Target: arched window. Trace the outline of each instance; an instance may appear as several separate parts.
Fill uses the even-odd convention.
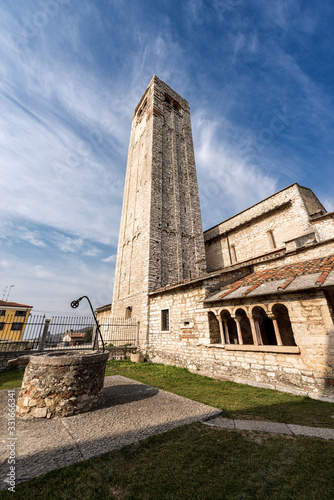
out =
[[[237,262],[237,258],[236,249],[234,244],[232,244],[230,248],[231,248],[231,253],[232,263],[236,263]]]
[[[132,317],[132,306],[128,306],[125,311],[125,318],[127,319],[131,319]]]
[[[267,232],[267,236],[270,247],[271,248],[275,248],[277,247],[274,235],[274,231],[272,230],[268,230]]]
[[[253,316],[258,335],[262,341],[263,345],[277,345],[277,341],[274,328],[273,321],[267,315],[267,314],[263,308],[257,305],[252,312]]]
[[[254,344],[253,339],[251,327],[249,319],[246,314],[246,312],[242,309],[238,309],[235,314],[236,314],[236,320],[239,321],[241,332],[243,344]]]
[[[215,314],[211,311],[209,311],[208,316],[209,326],[210,340],[210,344],[221,343],[221,339],[220,332],[219,323],[217,319]]]
[[[235,321],[227,310],[223,310],[222,312],[221,310],[221,317],[223,322],[223,326],[225,335],[225,343],[228,344],[237,344],[238,342],[237,329]]]
[[[297,346],[295,341],[291,323],[288,310],[286,306],[282,304],[276,304],[272,309],[272,311],[275,316],[280,334],[283,345],[288,346]]]

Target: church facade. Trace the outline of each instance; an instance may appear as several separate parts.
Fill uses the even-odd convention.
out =
[[[319,397],[333,398],[334,391],[334,213],[328,213],[312,191],[295,183],[203,233],[188,103],[161,80],[154,76],[134,112],[129,149],[116,267],[112,312],[114,317],[135,317],[140,323],[140,344],[152,361],[186,367],[195,372],[223,379]]]

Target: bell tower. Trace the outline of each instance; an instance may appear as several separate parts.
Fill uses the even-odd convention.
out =
[[[140,321],[140,340],[144,343],[148,330],[148,319],[149,292],[186,279],[194,278],[206,272],[205,252],[197,180],[193,146],[189,104],[155,75],[148,86],[134,112],[130,139],[118,246],[112,308],[114,317],[127,317],[131,315]]]

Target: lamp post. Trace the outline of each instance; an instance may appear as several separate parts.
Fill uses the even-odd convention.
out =
[[[105,349],[103,338],[101,333],[99,324],[97,319],[93,308],[90,299],[89,300],[88,296],[83,296],[78,299],[71,302],[71,307],[75,309],[76,308],[79,306],[80,301],[84,298],[86,298],[90,306],[92,314],[94,318],[96,325],[97,331],[100,336],[102,344],[103,350],[104,353]],[[93,348],[97,343],[97,350],[99,350],[99,348],[98,341],[96,344],[96,336],[94,340],[94,344]]]

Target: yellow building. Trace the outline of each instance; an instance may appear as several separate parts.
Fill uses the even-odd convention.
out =
[[[26,325],[29,314],[32,308],[32,306],[11,302],[0,300],[0,340],[14,341],[18,341],[22,340]]]

